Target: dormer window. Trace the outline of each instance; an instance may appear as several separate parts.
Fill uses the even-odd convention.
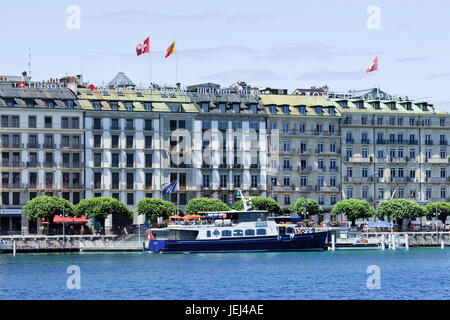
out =
[[[306,113],[306,107],[304,106],[300,106],[299,108],[299,112],[301,115],[305,115]]]
[[[74,105],[74,101],[72,100],[67,100],[66,103],[66,107],[69,109],[73,109]]]
[[[282,106],[282,110],[283,114],[288,115],[290,113],[289,106]]]
[[[151,111],[152,109],[152,104],[150,102],[146,102],[145,104],[144,102],[144,107],[145,111]]]
[[[110,104],[110,108],[113,110],[118,110],[118,102],[116,101],[111,101]]]
[[[374,102],[373,105],[374,109],[380,109],[380,102],[378,101],[376,102]]]
[[[315,110],[316,114],[321,115],[322,115],[322,107],[315,107]]]
[[[99,101],[94,101],[93,104],[93,108],[96,110],[100,110],[101,108],[101,102]]]
[[[133,102],[125,102],[125,106],[126,110],[131,111],[133,110],[132,103]]]
[[[275,114],[277,113],[276,106],[272,105],[270,106],[269,107],[269,111],[271,114]]]
[[[250,108],[252,113],[257,113],[258,111],[258,105],[256,104],[250,104]]]
[[[345,100],[341,102],[342,109],[343,108],[348,108],[348,102]]]
[[[390,105],[390,109],[392,110],[396,110],[396,103],[395,102],[391,102]]]
[[[423,103],[422,106],[422,111],[428,111],[428,105],[425,103]]]
[[[224,103],[219,103],[219,109],[220,113],[225,113],[226,111],[226,104]]]
[[[357,103],[357,107],[360,109],[364,109],[364,102],[362,101],[358,101]]]
[[[202,108],[203,113],[204,112],[208,112],[209,110],[209,103],[203,103],[201,104]]]
[[[168,105],[170,113],[171,112],[180,112],[181,110],[181,106],[179,105],[175,105],[171,104],[173,105]]]
[[[26,102],[27,107],[30,107],[31,108],[35,106],[35,103],[33,99],[27,99]]]
[[[335,115],[335,111],[334,107],[328,107],[328,111],[329,115],[334,116]]]
[[[233,109],[234,113],[239,113],[240,111],[240,104],[236,103],[233,104]]]
[[[13,107],[14,105],[14,100],[12,99],[6,99],[6,102],[5,100],[7,107]]]
[[[411,102],[407,102],[406,105],[406,109],[408,110],[412,110],[412,106]]]
[[[50,100],[49,100],[45,102],[47,103],[46,104],[47,108],[54,108],[54,101]]]

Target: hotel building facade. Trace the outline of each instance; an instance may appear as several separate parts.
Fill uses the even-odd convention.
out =
[[[429,201],[448,201],[450,194],[450,159],[448,142],[450,115],[434,109],[433,105],[422,101],[392,100],[366,92],[350,98],[334,96],[287,94],[286,90],[261,90],[258,94],[253,90],[222,89],[210,83],[189,87],[185,90],[139,90],[124,74],[120,73],[105,88],[91,89],[80,83],[52,86],[26,84],[22,87],[13,81],[0,82],[1,144],[1,171],[0,233],[33,233],[38,226],[27,220],[23,212],[26,202],[39,195],[55,195],[76,203],[85,198],[104,196],[117,198],[135,211],[137,202],[146,197],[161,198],[176,203],[180,211],[190,199],[204,196],[218,198],[230,205],[235,201],[236,190],[241,189],[249,194],[275,198],[286,210],[300,197],[316,199],[325,211],[325,220],[330,220],[329,212],[336,202],[350,198],[365,199],[377,208],[381,201],[396,198],[412,199],[421,203]],[[178,190],[166,197],[161,194],[162,187],[174,180],[178,180]],[[135,215],[134,224],[144,224],[144,217]],[[105,225],[110,230],[115,222],[108,218]]]

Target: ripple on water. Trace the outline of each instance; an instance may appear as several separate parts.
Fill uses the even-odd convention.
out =
[[[408,251],[379,251],[375,250],[357,251],[269,253],[204,254],[160,255],[144,253],[125,253],[105,254],[97,253],[69,254],[0,256],[0,299],[205,299],[261,299],[285,299],[448,299],[448,289],[450,285],[450,249],[412,249]],[[81,272],[81,290],[69,290],[66,286],[67,277],[66,268],[70,265],[79,265]],[[367,267],[371,265],[379,265],[381,272],[381,290],[369,290],[366,285],[368,276]]]

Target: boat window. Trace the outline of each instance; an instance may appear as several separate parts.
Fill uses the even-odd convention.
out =
[[[243,230],[234,230],[233,232],[233,236],[243,236]]]
[[[295,233],[294,230],[294,228],[290,227],[289,226],[286,230],[287,235],[288,234],[292,234]]]
[[[222,232],[222,236],[231,236],[232,235],[231,230],[223,230]]]
[[[266,235],[266,229],[257,229],[257,235]]]
[[[254,236],[255,234],[255,230],[253,229],[249,229],[245,230],[245,235],[248,236]]]
[[[207,237],[211,237],[211,231],[208,230],[207,233]]]

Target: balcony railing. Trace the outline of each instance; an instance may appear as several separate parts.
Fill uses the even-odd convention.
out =
[[[1,164],[2,167],[7,168],[21,168],[25,167],[25,163],[20,161],[2,161]]]
[[[63,183],[62,185],[63,189],[84,189],[84,185],[80,183]]]
[[[84,168],[84,164],[80,162],[71,163],[63,162],[61,164],[60,162],[60,167],[63,168],[70,168],[68,169],[72,168],[77,169]]]
[[[62,149],[84,149],[84,144],[61,144],[60,147]]]
[[[41,167],[42,163],[41,162],[33,161],[29,161],[31,162],[27,162],[26,165],[27,168],[36,168]]]
[[[3,189],[26,189],[26,185],[22,183],[18,182],[6,182],[1,184]]]
[[[0,148],[7,149],[22,149],[24,148],[24,144],[18,143],[0,143]]]

